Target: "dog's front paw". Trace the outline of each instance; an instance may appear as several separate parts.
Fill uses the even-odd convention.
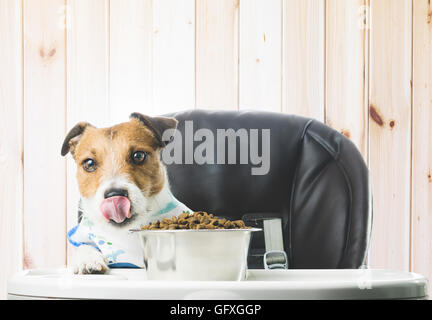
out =
[[[79,265],[75,267],[74,272],[76,274],[105,274],[108,269],[107,265],[103,262],[98,262],[94,262],[84,263]]]
[[[105,260],[103,256],[99,251],[92,247],[87,245],[83,245],[77,248],[75,265],[74,270],[74,274],[102,274],[107,273],[108,267]]]

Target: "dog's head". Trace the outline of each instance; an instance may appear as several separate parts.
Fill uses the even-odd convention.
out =
[[[77,177],[80,193],[91,213],[99,212],[99,216],[93,218],[100,219],[118,224],[122,224],[135,215],[145,213],[148,199],[161,191],[165,183],[165,171],[160,159],[161,150],[170,140],[166,141],[162,139],[164,131],[168,129],[175,129],[177,125],[177,119],[162,117],[150,117],[134,112],[130,117],[130,121],[107,128],[97,128],[86,122],[81,122],[71,129],[64,141],[61,152],[62,156],[71,153],[77,165]]]

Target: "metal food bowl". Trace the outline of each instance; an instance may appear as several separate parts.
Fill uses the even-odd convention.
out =
[[[149,280],[175,280],[198,281],[235,281],[244,280],[246,276],[248,251],[252,232],[262,230],[257,228],[247,229],[227,229],[171,230],[130,230],[137,233],[143,250],[144,262]]]

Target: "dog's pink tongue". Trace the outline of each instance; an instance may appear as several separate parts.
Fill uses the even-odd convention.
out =
[[[112,220],[118,223],[123,222],[126,218],[130,218],[130,202],[128,198],[123,196],[113,196],[115,197],[110,197],[104,200],[101,204],[100,209],[104,217],[108,220]]]

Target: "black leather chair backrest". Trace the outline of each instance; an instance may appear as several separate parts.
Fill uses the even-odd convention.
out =
[[[178,129],[182,136],[182,142],[177,135],[172,143],[182,143],[183,163],[166,165],[173,194],[193,210],[201,210],[231,219],[243,218],[252,224],[266,217],[281,217],[282,223],[284,246],[289,262],[289,268],[358,268],[364,263],[368,247],[372,216],[372,209],[368,170],[361,155],[352,142],[343,135],[318,121],[298,116],[267,112],[251,111],[224,111],[190,110],[169,114],[179,120]],[[188,120],[192,121],[194,131],[203,128],[211,130],[217,139],[217,129],[265,129],[270,129],[270,167],[267,175],[251,175],[251,169],[258,166],[253,164],[239,164],[240,139],[237,140],[237,164],[227,164],[228,151],[225,155],[225,164],[216,164],[216,147],[214,164],[185,164],[185,149],[192,150],[186,144],[192,142],[190,137],[185,137],[185,124]],[[252,256],[249,260],[249,267],[256,268],[262,267],[262,255],[264,251],[262,235],[254,234],[251,251]],[[193,148],[202,143],[201,141],[194,141]],[[259,131],[259,142],[262,138],[262,131]]]

